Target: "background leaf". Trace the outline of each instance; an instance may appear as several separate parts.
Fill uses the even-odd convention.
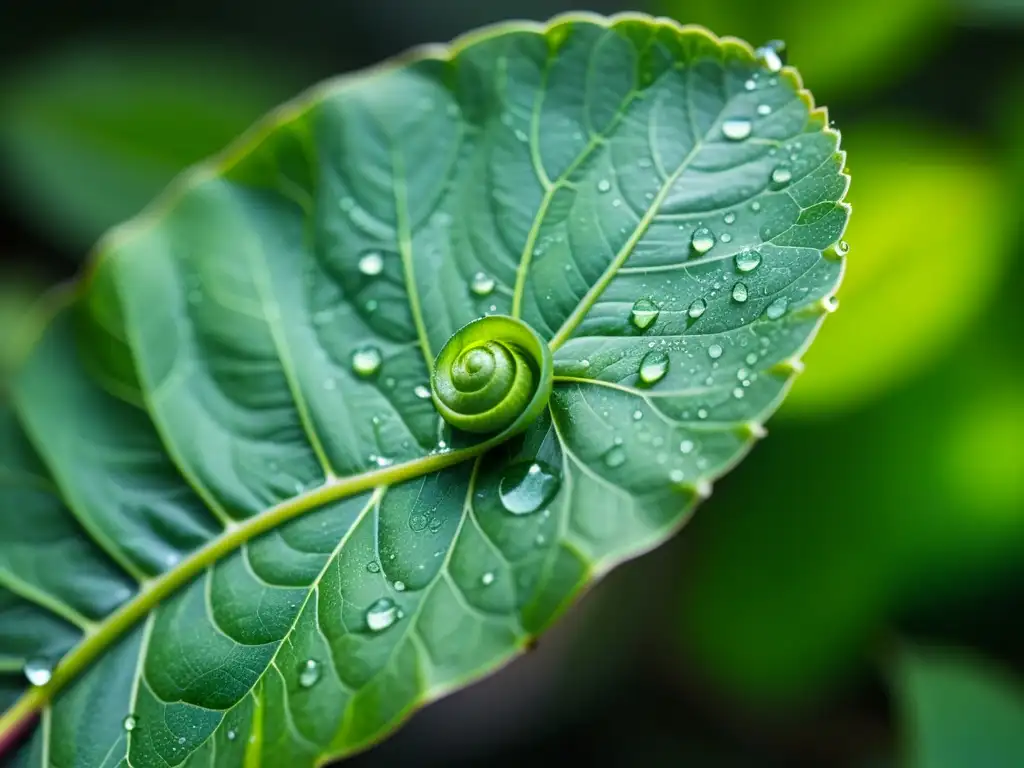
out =
[[[0,107],[5,115],[0,127],[0,152],[6,168],[2,179],[11,202],[59,245],[83,252],[108,228],[135,214],[181,170],[220,149],[259,116],[296,89],[302,81],[288,65],[230,53],[230,49],[183,43],[172,46],[105,40],[56,51],[9,72],[0,84]]]
[[[446,55],[435,50],[362,76],[325,84],[285,107],[210,165],[195,170],[140,218],[109,234],[78,295],[57,314],[13,386],[17,421],[6,447],[12,494],[32,493],[45,527],[6,515],[0,570],[12,606],[60,619],[62,647],[80,631],[86,638],[55,666],[57,643],[21,655],[31,688],[6,725],[43,705],[47,724],[27,747],[66,763],[88,749],[145,764],[253,759],[302,765],[360,750],[385,736],[421,705],[505,663],[564,611],[575,595],[617,563],[662,543],[749,448],[787,389],[800,357],[829,309],[844,263],[836,244],[847,222],[845,156],[793,70],[769,70],[747,46],[630,14],[610,21],[577,15],[543,28],[517,24],[472,35]],[[474,439],[439,422],[427,389],[435,354],[465,322],[498,312],[520,316],[550,344],[556,377],[548,410],[521,435]],[[102,658],[49,707],[44,700],[103,651]],[[43,558],[62,564],[43,573],[30,566]],[[83,727],[96,736],[87,746],[75,741]],[[105,707],[87,706],[102,687]]]
[[[902,712],[906,746],[906,765],[912,768],[966,768],[970,766],[1009,766],[1024,763],[1024,690],[1001,670],[959,652],[908,647],[899,653],[894,681]]]

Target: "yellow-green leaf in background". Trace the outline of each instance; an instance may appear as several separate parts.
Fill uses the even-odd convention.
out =
[[[966,328],[995,300],[1000,276],[1005,272],[1014,218],[994,162],[966,142],[942,135],[936,128],[924,124],[898,123],[861,126],[848,132],[856,161],[850,197],[856,207],[846,237],[857,258],[852,260],[838,296],[842,309],[823,329],[824,340],[806,355],[806,371],[797,381],[782,413],[792,416],[825,416],[866,405],[918,373],[960,340]]]

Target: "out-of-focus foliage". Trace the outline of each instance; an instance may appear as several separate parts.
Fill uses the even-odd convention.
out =
[[[26,335],[32,331],[28,327],[27,318],[35,302],[44,289],[45,284],[39,276],[26,269],[12,270],[0,268],[0,391],[3,387],[3,381],[17,362],[22,351]]]
[[[895,691],[902,711],[904,765],[908,768],[1006,768],[1024,765],[1024,689],[1003,671],[968,657],[961,652],[910,649],[901,652],[894,678]]]
[[[971,322],[983,314],[995,296],[1009,256],[1007,245],[1014,222],[1012,201],[992,160],[977,148],[960,139],[942,136],[942,130],[928,125],[897,123],[856,127],[843,135],[853,163],[850,198],[855,210],[846,235],[853,251],[838,296],[842,308],[821,330],[822,343],[808,351],[806,373],[798,380],[783,412],[808,417],[829,417],[867,402],[920,371],[960,339]]]
[[[761,42],[781,38],[787,43],[791,59],[799,68],[808,87],[819,96],[832,99],[835,94],[868,91],[897,78],[929,52],[940,38],[949,15],[947,3],[942,0],[859,0],[853,2],[822,2],[818,0],[784,0],[780,2],[752,2],[748,0],[659,0],[665,13],[684,22],[702,24],[718,32]]]
[[[0,85],[0,152],[5,170],[0,179],[11,205],[31,219],[48,240],[77,251],[85,250],[106,229],[135,214],[183,168],[219,150],[267,110],[292,94],[305,80],[271,62],[184,43],[173,47],[104,42],[59,51],[11,72]]]
[[[1024,459],[1018,436],[1024,433],[1024,395],[1018,385],[1022,368],[1002,355],[999,341],[971,339],[872,408],[839,418],[780,429],[779,439],[769,438],[720,490],[714,518],[700,515],[688,531],[692,552],[679,627],[682,646],[709,678],[739,697],[750,701],[796,702],[821,696],[844,672],[849,672],[885,621],[907,606],[944,604],[989,584],[1019,560],[1024,547]]]

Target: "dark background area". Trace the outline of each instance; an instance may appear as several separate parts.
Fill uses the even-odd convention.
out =
[[[854,0],[833,4],[803,0],[651,0],[627,7],[613,0],[590,0],[588,11],[640,10],[707,25],[717,34],[787,41],[789,59],[841,129],[852,177],[849,267],[838,314],[829,319],[788,402],[769,424],[770,437],[725,480],[682,533],[662,549],[615,571],[528,654],[505,671],[424,710],[386,743],[351,760],[352,765],[468,765],[577,759],[592,765],[811,766],[926,765],[924,741],[949,736],[991,702],[952,694],[961,675],[1014,689],[1024,673],[1024,292],[1024,181],[1024,0]],[[294,0],[286,4],[200,0],[155,4],[37,0],[0,6],[0,367],[16,364],[19,319],[38,292],[74,275],[98,234],[137,210],[182,168],[216,151],[267,109],[323,77],[364,68],[419,43],[444,42],[475,27],[504,19],[544,19],[583,6],[558,0]],[[1024,724],[1024,697],[1014,693],[1014,717]],[[1009,751],[1024,755],[1024,727]],[[959,738],[1000,739],[999,733],[964,733]],[[1021,765],[954,761],[946,766]]]

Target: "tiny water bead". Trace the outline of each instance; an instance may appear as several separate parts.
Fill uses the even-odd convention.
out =
[[[473,276],[470,283],[470,289],[473,294],[481,297],[490,295],[494,290],[496,283],[494,278],[481,271],[477,271]]]
[[[399,609],[396,603],[389,598],[380,598],[367,609],[365,617],[367,626],[372,632],[380,632],[389,628],[399,619]]]
[[[366,566],[366,570],[371,573],[379,573],[381,569],[379,564],[375,561],[370,561]]]
[[[839,254],[844,255],[848,253],[850,248],[849,244],[844,240],[838,243],[836,247]]]
[[[505,510],[514,515],[526,515],[534,513],[551,502],[561,488],[561,477],[557,470],[542,461],[516,463],[506,469],[499,482],[498,490],[499,498]]]
[[[384,263],[382,255],[378,252],[369,252],[360,258],[358,264],[359,271],[366,276],[374,276],[378,275],[383,271]]]
[[[788,301],[785,297],[780,297],[771,302],[768,306],[765,311],[766,316],[771,320],[775,320],[781,318],[785,313],[788,307]]]
[[[747,301],[748,295],[748,290],[746,285],[741,282],[737,282],[732,289],[732,296],[733,300],[739,303],[743,303]]]
[[[688,439],[681,441],[679,448],[682,454],[691,454],[695,447],[695,443],[691,440]]]
[[[737,217],[735,212],[726,213],[723,219],[725,224],[730,225],[735,223]]]
[[[745,118],[730,118],[722,122],[722,132],[725,137],[732,141],[740,141],[750,137],[752,130],[752,124],[750,120]]]
[[[737,254],[735,257],[735,265],[737,270],[743,273],[748,273],[754,271],[761,263],[762,257],[758,251],[752,251],[748,250]]]
[[[316,661],[312,659],[308,659],[299,666],[298,682],[301,688],[310,688],[318,682],[322,674],[320,664]]]
[[[129,732],[134,731],[137,726],[137,718],[134,716],[129,714],[123,719],[122,724],[124,731]]]
[[[233,729],[229,729],[226,733],[226,737],[228,741],[234,741],[237,737],[237,731]]]
[[[785,57],[786,45],[784,41],[780,40],[773,40],[756,49],[755,54],[759,61],[771,72],[779,72],[785,64]]]
[[[787,166],[779,166],[772,171],[771,178],[775,184],[782,185],[789,183],[792,179],[792,172]]]
[[[640,379],[643,384],[650,386],[656,383],[665,377],[669,368],[669,359],[668,355],[661,351],[652,351],[647,353],[641,361],[639,372]]]
[[[677,484],[682,482],[685,478],[684,472],[680,469],[672,469],[669,474],[669,480],[672,482]]]
[[[425,400],[430,399],[431,393],[428,387],[424,385],[416,385],[413,390],[416,397],[419,399]]]
[[[611,183],[606,179],[602,179],[598,182],[597,187],[598,191],[602,193],[606,193],[611,190]]]
[[[352,369],[359,376],[363,378],[368,378],[376,374],[379,370],[382,363],[382,356],[380,350],[373,346],[367,346],[354,351],[351,358]]]
[[[721,357],[724,351],[721,345],[717,344],[713,344],[708,347],[708,353],[709,357],[713,359],[717,359]]]
[[[707,253],[715,244],[715,236],[708,227],[699,227],[694,231],[691,241],[691,246],[694,252],[700,255]]]
[[[660,313],[660,309],[656,303],[650,299],[646,298],[641,298],[635,302],[631,309],[630,318],[633,325],[640,330],[645,330],[656,321]]]
[[[771,106],[766,104],[759,104],[756,109],[758,115],[763,116],[767,116],[771,114],[772,110]]]
[[[752,91],[756,89],[757,85],[755,79],[749,79],[745,81],[744,86],[745,90]]]
[[[698,319],[703,315],[707,308],[706,302],[702,299],[698,298],[691,303],[687,311],[688,316],[692,319]]]
[[[481,582],[484,586],[488,586],[492,584],[495,580],[495,574],[489,571],[484,573],[481,577]]]
[[[406,584],[400,580],[396,580],[393,585],[395,590],[399,592],[402,592],[406,590]]]
[[[623,465],[626,461],[627,457],[626,450],[620,445],[614,445],[603,455],[603,460],[606,466],[610,468],[616,468]]]
[[[51,679],[53,670],[52,665],[45,659],[37,658],[27,660],[24,666],[24,674],[29,683],[34,686],[45,686]]]

